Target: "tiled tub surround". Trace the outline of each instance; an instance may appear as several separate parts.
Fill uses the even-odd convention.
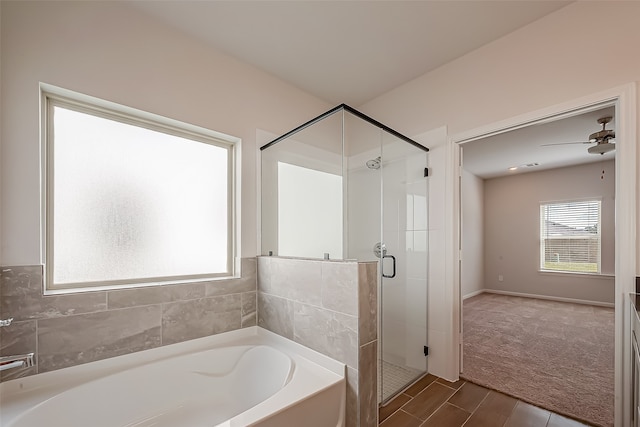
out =
[[[11,326],[0,328],[0,355],[11,355],[35,352],[36,365],[30,368],[13,369],[0,372],[0,380],[7,380],[85,363],[256,325],[257,321],[256,308],[256,258],[243,258],[241,267],[243,278],[205,282],[48,296],[42,296],[43,279],[41,266],[2,267],[0,278],[0,318],[15,318]]]
[[[258,285],[258,325],[347,364],[347,426],[377,426],[377,377],[376,372],[377,344],[377,262],[364,263],[335,261],[324,261],[271,257],[258,257],[257,265]]]

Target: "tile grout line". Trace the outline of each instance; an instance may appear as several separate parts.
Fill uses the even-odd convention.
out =
[[[515,409],[518,405],[521,402],[519,401],[521,400],[517,399],[516,403],[512,409],[509,415],[506,419],[502,426],[503,427],[509,422],[509,420],[515,411]]]
[[[36,358],[35,363],[35,368],[36,374],[40,373],[40,367],[39,360],[40,356],[39,349],[39,322],[36,318],[35,323],[35,352],[34,357]]]
[[[448,403],[448,399],[447,399],[430,414],[422,423],[426,423],[429,419],[433,417],[435,413],[437,413],[442,407]],[[450,399],[453,395],[449,397]]]
[[[455,407],[466,412],[469,412],[470,415],[474,413],[476,408],[470,412],[463,408],[450,402],[448,400],[444,403],[449,403],[450,405]]]
[[[436,381],[436,380],[424,387],[418,392],[417,391],[416,396],[412,396],[404,392],[406,391],[423,378],[429,374],[426,374],[408,386],[403,390],[396,395],[388,404],[392,402],[402,394],[404,394],[410,397],[410,399],[386,417],[383,422],[387,420],[397,413],[397,412],[401,411],[403,407],[410,403],[415,397]],[[379,415],[380,408],[378,408],[378,413]],[[406,413],[406,411],[402,411]]]
[[[464,427],[467,423],[472,417],[475,413],[480,407],[487,399],[490,393],[489,391],[485,396],[471,413],[470,415],[461,426],[462,427]]]
[[[164,342],[164,331],[163,324],[164,326],[163,318],[164,320],[165,303],[161,303],[160,306],[160,320],[160,345],[161,347],[165,345]]]
[[[398,410],[404,413],[414,419],[421,423],[420,424],[421,426],[424,422],[424,421],[417,417],[401,409]]]
[[[383,422],[390,418],[399,411],[401,411],[421,421],[421,425],[425,423],[429,419],[440,409],[446,404],[449,403],[449,399],[454,395],[461,389],[464,384],[457,389],[449,386],[440,382],[436,380],[427,385],[414,396],[411,396],[403,392],[399,393],[394,399],[398,397],[401,394],[405,394],[410,397],[410,399],[393,412],[387,416]],[[414,398],[425,390],[429,387],[435,383],[444,386],[455,392],[440,405],[424,420],[422,420],[403,410],[402,409],[411,402]],[[469,417],[472,415],[470,413]],[[452,406],[456,405],[451,404]],[[463,410],[465,409],[459,408]],[[379,408],[378,411],[379,414]]]
[[[423,421],[423,425],[426,422],[437,412],[446,404],[447,404],[452,397],[456,394],[459,389],[455,389],[439,382],[435,379],[429,386],[433,385],[431,384],[437,383],[446,387],[454,391],[454,393],[450,396],[440,405]],[[468,418],[471,416],[470,414]],[[428,386],[427,387],[424,388],[426,389]]]
[[[399,407],[385,418],[381,423],[380,420],[378,424],[380,424],[390,418],[399,411],[400,411],[402,407],[403,407],[414,399],[410,395],[410,399],[404,404]],[[388,403],[390,403],[398,397],[399,397],[400,394],[404,394],[402,393],[399,394],[395,397]],[[378,417],[379,419],[380,410],[380,406],[378,409]]]

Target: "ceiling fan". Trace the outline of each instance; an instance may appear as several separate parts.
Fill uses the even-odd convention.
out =
[[[600,131],[590,134],[587,141],[571,142],[563,143],[543,144],[542,146],[564,145],[571,144],[591,144],[596,143],[596,145],[589,147],[587,151],[592,154],[600,154],[602,155],[608,152],[615,150],[615,144],[611,140],[615,138],[615,131],[610,129],[606,129],[606,125],[612,120],[612,116],[607,116],[598,119],[597,122],[603,127]]]

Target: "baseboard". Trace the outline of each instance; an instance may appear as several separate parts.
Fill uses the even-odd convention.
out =
[[[616,304],[610,303],[595,301],[569,298],[552,296],[533,294],[522,293],[489,289],[485,289],[480,292],[482,292],[521,297],[532,298],[572,303],[605,307],[614,308]]]
[[[486,291],[483,289],[473,292],[470,293],[463,296],[462,299],[465,300],[467,299],[483,293]]]

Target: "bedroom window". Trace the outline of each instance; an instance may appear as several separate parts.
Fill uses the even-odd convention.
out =
[[[582,200],[540,204],[540,270],[577,273],[600,273],[601,255],[601,200]]]
[[[45,258],[46,292],[105,289],[202,280],[236,276],[237,243],[236,196],[236,154],[239,139],[85,96],[43,92],[45,189]]]

